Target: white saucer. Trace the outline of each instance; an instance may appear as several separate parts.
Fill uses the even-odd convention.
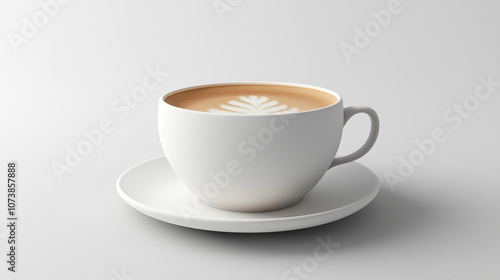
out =
[[[124,172],[117,181],[117,191],[124,201],[137,210],[149,216],[165,222],[181,226],[212,231],[249,233],[254,232],[273,232],[293,230],[311,227],[335,221],[354,213],[368,204],[377,194],[380,188],[380,184],[376,175],[366,167],[358,163],[353,162],[338,166],[328,171],[315,188],[309,193],[297,204],[288,208],[276,211],[257,213],[247,213],[233,212],[216,209],[208,206],[200,211],[192,203],[193,195],[177,178],[165,157],[159,157],[141,163]],[[181,211],[181,208],[194,210],[190,216]]]

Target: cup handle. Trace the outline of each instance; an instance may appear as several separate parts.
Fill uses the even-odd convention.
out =
[[[346,156],[335,158],[329,168],[352,161],[358,159],[366,154],[373,146],[378,136],[380,124],[379,123],[379,119],[377,114],[372,108],[368,107],[348,107],[344,109],[344,126],[350,118],[356,114],[361,113],[365,113],[370,117],[371,123],[371,127],[369,135],[366,141],[361,148],[354,152]]]

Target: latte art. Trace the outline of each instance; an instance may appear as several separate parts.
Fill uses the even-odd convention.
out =
[[[213,113],[229,113],[252,114],[261,114],[284,113],[291,113],[300,111],[297,107],[291,107],[287,104],[283,104],[276,100],[269,101],[269,98],[265,96],[260,96],[253,95],[249,96],[239,96],[240,101],[234,100],[229,100],[227,103],[229,104],[221,104],[219,109],[210,108],[206,111]]]
[[[292,113],[313,110],[329,106],[336,103],[339,100],[333,95],[314,89],[283,85],[253,84],[237,84],[235,85],[209,85],[202,87],[187,89],[169,95],[164,98],[165,102],[179,108],[217,114],[257,115]]]

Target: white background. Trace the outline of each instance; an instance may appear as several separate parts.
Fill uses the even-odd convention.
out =
[[[18,161],[18,273],[7,272],[7,228],[0,222],[0,276],[4,279],[280,279],[284,273],[313,255],[319,237],[341,244],[330,256],[306,276],[313,279],[500,279],[500,273],[500,175],[498,161],[500,154],[500,87],[475,107],[459,125],[443,118],[454,105],[472,99],[480,77],[491,75],[493,81],[500,82],[500,5],[498,1],[400,1],[400,13],[393,14],[389,23],[374,33],[367,45],[347,58],[340,49],[342,42],[355,46],[356,27],[362,29],[375,20],[371,12],[386,9],[389,1],[220,1],[234,6],[219,17],[212,0],[168,1],[72,1],[52,7],[53,15],[43,22],[43,9],[38,1],[3,1],[0,6],[0,162],[5,180],[7,160]],[[167,224],[142,215],[125,204],[115,192],[115,181],[123,171],[140,162],[162,154],[156,127],[157,101],[161,94],[177,88],[198,84],[236,80],[258,80],[303,83],[329,88],[342,95],[346,106],[365,105],[373,107],[379,114],[381,121],[380,137],[373,150],[358,161],[375,171],[382,181],[382,190],[369,206],[354,215],[327,225],[291,232],[264,234],[234,234],[200,231]],[[84,138],[82,131],[96,129],[106,117],[112,121],[114,128],[71,172],[63,173],[61,182],[52,168],[55,161],[64,165],[68,147],[74,149]],[[447,137],[413,172],[394,185],[385,179],[388,172],[400,176],[398,165],[418,149],[414,141],[430,137],[434,129],[442,129]],[[111,109],[143,81],[149,66],[169,73],[126,116]],[[346,154],[360,146],[367,134],[368,119],[361,116],[353,119],[346,128],[340,152]],[[41,26],[27,38],[22,33],[25,18],[33,24],[35,14]],[[0,187],[0,213],[6,217],[6,189]],[[10,41],[19,35],[25,39],[17,45]]]

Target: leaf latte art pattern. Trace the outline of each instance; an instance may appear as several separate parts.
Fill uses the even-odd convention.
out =
[[[243,114],[261,114],[284,113],[291,113],[300,111],[295,107],[290,107],[275,100],[269,101],[269,98],[264,96],[257,96],[253,95],[251,96],[239,96],[239,100],[231,100],[226,103],[228,104],[222,104],[219,109],[211,108],[207,110],[208,112],[215,113],[232,114],[236,113]]]

